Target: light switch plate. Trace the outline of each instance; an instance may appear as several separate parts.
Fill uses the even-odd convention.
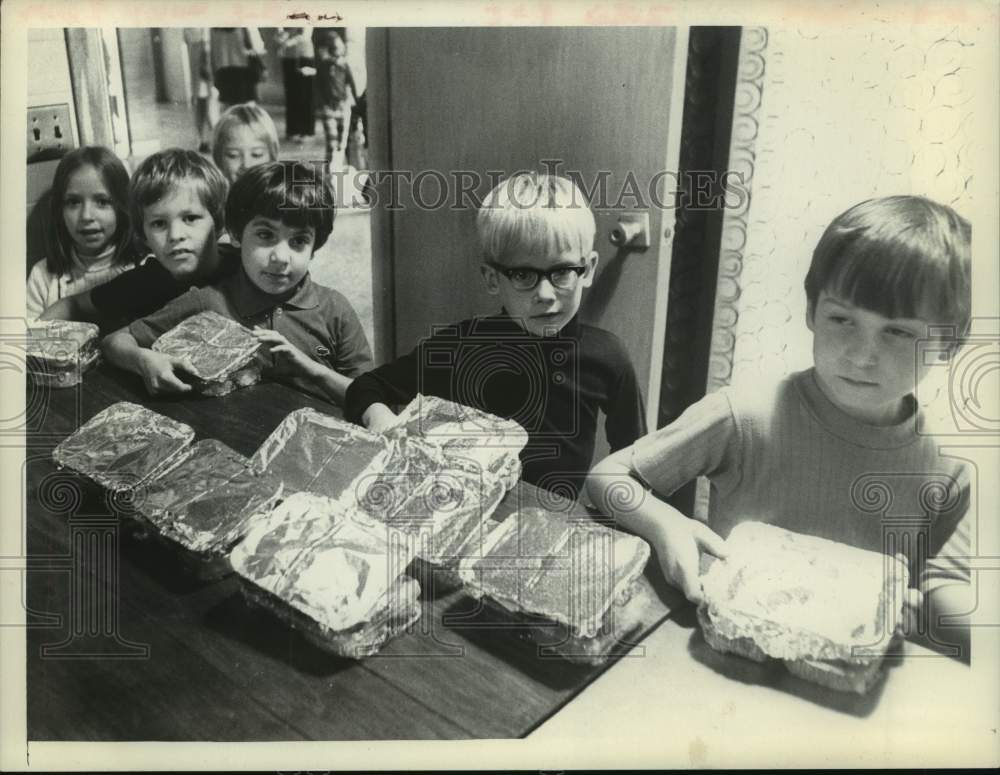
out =
[[[27,163],[61,158],[66,152],[74,147],[69,105],[63,103],[51,105],[32,107],[27,110]]]

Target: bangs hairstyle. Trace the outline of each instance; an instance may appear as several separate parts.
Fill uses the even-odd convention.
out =
[[[513,176],[495,187],[486,198],[477,215],[476,227],[482,253],[487,261],[501,262],[507,257],[517,253],[533,256],[550,256],[574,250],[583,259],[592,251],[596,227],[594,217],[584,196],[573,182],[566,178],[538,173],[525,173]]]
[[[312,228],[314,232],[314,252],[323,246],[332,232],[336,209],[330,180],[320,165],[308,165],[295,161],[278,161],[254,167],[243,173],[232,186],[225,209],[227,227],[234,240],[239,241],[247,224],[255,218],[262,217],[278,221],[291,228]]]
[[[864,201],[841,214],[828,226],[815,248],[805,284],[810,313],[814,312],[820,291],[827,291],[855,305],[889,318],[920,318],[934,325],[953,325],[959,337],[967,333],[971,312],[971,225],[951,208],[919,196],[893,196]]]
[[[86,166],[93,167],[99,175],[111,198],[116,217],[116,229],[112,238],[115,248],[113,264],[129,264],[134,257],[129,245],[129,230],[128,193],[129,175],[124,163],[108,148],[101,146],[83,146],[64,155],[57,166],[53,179],[49,207],[51,225],[46,234],[46,265],[50,272],[60,276],[71,272],[73,268],[72,252],[74,243],[67,229],[63,212],[65,197],[70,179],[77,171]]]
[[[277,160],[279,153],[279,143],[277,131],[274,123],[267,111],[254,104],[237,104],[227,109],[220,117],[213,134],[212,155],[216,164],[221,166],[223,159],[223,150],[226,143],[238,127],[248,127],[253,133],[255,138],[266,143],[271,161]]]
[[[137,242],[143,249],[147,249],[143,232],[143,215],[144,209],[176,190],[182,184],[193,185],[200,201],[213,219],[216,234],[220,233],[224,225],[223,214],[228,186],[227,181],[213,163],[194,151],[177,148],[171,148],[156,153],[147,158],[136,171],[131,181],[128,198],[133,234]]]

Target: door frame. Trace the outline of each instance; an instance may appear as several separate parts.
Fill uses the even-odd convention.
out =
[[[392,28],[368,28],[366,40],[368,76],[369,156],[380,202],[388,201],[391,181],[377,181],[378,171],[394,169],[390,130],[393,118],[390,114],[392,87],[389,78]],[[395,313],[395,255],[393,211],[377,205],[372,212],[372,276],[375,360],[377,364],[398,356]],[[652,343],[644,356],[649,359],[648,379],[641,385],[646,402],[646,417],[649,428],[655,428],[658,414],[665,341],[675,217],[674,209],[663,209],[660,232],[649,237],[653,245],[658,245]],[[676,26],[675,51],[669,101],[667,145],[663,150],[663,169],[676,172],[679,164],[689,38],[688,26]],[[598,232],[595,240],[607,239],[607,234]]]

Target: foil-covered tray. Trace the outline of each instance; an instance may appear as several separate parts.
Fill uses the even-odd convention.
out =
[[[527,432],[518,423],[479,410],[437,397],[418,394],[402,411],[392,432],[398,435],[419,436],[435,444],[447,455],[471,460],[488,472],[504,481],[508,490],[515,485],[521,470],[519,455],[528,440]]]
[[[249,468],[249,460],[217,440],[209,439],[192,444],[178,463],[150,483],[135,510],[162,537],[209,560],[228,554],[228,550],[246,534],[252,515],[270,509],[281,496],[281,483],[267,473],[258,473]]]
[[[99,361],[99,327],[91,323],[57,320],[32,322],[27,329],[26,358],[28,374],[36,383],[57,387],[71,387],[81,383],[84,374]]]
[[[567,626],[573,637],[593,637],[602,631],[606,614],[615,606],[626,602],[632,594],[650,554],[649,546],[640,538],[585,520],[532,507],[509,517],[498,525],[485,540],[482,557],[461,559],[459,574],[472,597],[486,597],[513,615],[528,615]]]
[[[628,636],[640,628],[655,623],[661,610],[657,595],[645,578],[640,577],[627,601],[612,608],[605,616],[600,631],[590,636],[579,635],[564,626],[530,614],[516,614],[487,597],[481,598],[482,610],[487,619],[504,623],[507,631],[521,640],[533,643],[541,656],[556,655],[573,663],[593,666],[603,664],[612,656],[624,654],[635,644],[629,642]]]
[[[332,631],[311,619],[296,608],[290,606],[272,594],[241,577],[241,588],[245,598],[258,607],[269,612],[282,622],[302,633],[306,640],[321,649],[337,656],[358,659],[373,655],[389,640],[405,632],[420,617],[420,584],[413,578],[399,577],[386,593],[386,604],[378,609],[370,620],[343,631]]]
[[[341,498],[342,504],[349,509],[358,509],[368,517],[383,523],[391,523],[400,508],[427,479],[448,467],[448,461],[439,448],[416,437],[397,436],[387,439],[388,453],[385,458],[372,462],[357,479],[351,491],[345,491]]]
[[[462,466],[453,464],[433,472],[424,478],[394,512],[388,522],[394,527],[417,538],[416,557],[440,567],[457,568],[460,559],[467,557],[478,558],[482,556],[484,544],[491,525],[490,518],[507,492],[501,481],[473,466]]]
[[[350,501],[355,500],[359,480],[385,468],[393,445],[383,436],[308,407],[289,413],[251,457],[251,467],[257,471],[267,471],[284,484],[286,494],[307,491],[337,499],[345,496]]]
[[[752,521],[736,525],[727,539],[727,560],[714,560],[702,578],[704,592],[703,611],[711,628],[728,640],[747,639],[768,657],[787,660],[812,659],[866,663],[882,659],[891,639],[883,636],[894,631],[902,621],[904,597],[909,583],[908,568],[896,558],[819,537],[796,533],[777,526]]]
[[[194,437],[194,430],[186,425],[130,402],[118,402],[101,411],[58,445],[53,451],[53,460],[57,465],[71,469],[112,490],[129,489],[147,483],[176,463]]]
[[[412,559],[412,543],[395,536],[391,528],[347,511],[331,498],[297,491],[254,522],[246,538],[234,548],[230,558],[234,570],[249,584],[247,597],[268,607],[290,622],[310,622],[306,629],[337,653],[351,657],[363,656],[371,651],[350,649],[346,644],[360,645],[350,637],[373,624],[394,622],[392,629],[382,625],[378,632],[387,636],[402,629],[419,616],[419,607],[414,604],[419,587],[399,579]]]
[[[196,386],[197,391],[206,396],[213,397],[219,397],[224,396],[238,389],[251,386],[260,382],[262,378],[262,365],[256,359],[248,365],[219,380],[209,382],[199,381]]]
[[[214,311],[205,311],[188,318],[161,336],[153,344],[151,348],[165,354],[186,358],[191,365],[193,374],[200,380],[199,389],[210,394],[221,395],[241,386],[229,378],[235,373],[250,365],[261,345],[249,329]],[[260,367],[243,372],[240,379],[245,384],[254,375],[259,382]]]

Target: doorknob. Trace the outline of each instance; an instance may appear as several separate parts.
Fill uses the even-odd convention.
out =
[[[649,212],[625,212],[620,215],[616,225],[610,230],[609,239],[612,244],[622,248],[637,250],[648,248],[650,244]]]

